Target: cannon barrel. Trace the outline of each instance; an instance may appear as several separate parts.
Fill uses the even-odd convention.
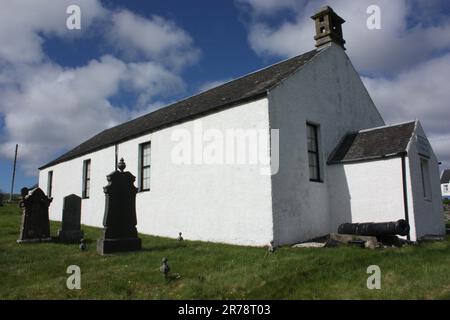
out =
[[[384,236],[399,235],[404,236],[408,235],[410,228],[408,223],[405,219],[401,219],[394,222],[372,223],[347,223],[341,224],[338,228],[338,234],[349,234],[367,236]]]

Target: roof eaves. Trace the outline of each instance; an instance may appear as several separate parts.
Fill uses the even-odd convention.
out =
[[[405,151],[400,151],[402,152],[388,154],[376,156],[368,157],[356,158],[348,160],[342,159],[344,160],[331,160],[326,163],[329,165],[342,164],[346,164],[362,162],[366,162],[380,160],[393,158],[400,157],[407,154],[407,152]]]

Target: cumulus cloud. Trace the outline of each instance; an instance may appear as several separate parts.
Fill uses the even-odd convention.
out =
[[[147,108],[147,104],[156,96],[168,96],[173,94],[182,92],[185,88],[185,83],[179,75],[166,69],[160,65],[153,62],[144,62],[140,63],[129,63],[127,67],[127,72],[123,75],[125,88],[134,91],[138,93],[138,99],[134,109]],[[152,104],[154,110],[155,103]]]
[[[424,127],[435,150],[439,157],[450,167],[450,111],[448,103],[450,100],[450,91],[446,84],[448,76],[450,73],[450,53],[437,58],[423,63],[390,79],[380,78],[363,78],[364,82],[385,120],[390,123],[396,123],[408,120],[419,119]]]
[[[0,58],[2,62],[19,63],[33,63],[40,62],[45,56],[42,49],[42,45],[45,40],[44,36],[62,36],[67,37],[80,36],[81,32],[77,32],[69,31],[66,27],[66,18],[67,20],[66,8],[70,5],[75,3],[80,6],[82,13],[82,29],[87,29],[91,24],[95,18],[99,18],[105,15],[106,11],[97,0],[60,0],[56,1],[52,0],[42,0],[38,1],[22,0],[5,0],[1,2],[0,19]]]
[[[258,1],[239,0],[246,1],[254,10],[247,26],[249,31],[249,43],[258,55],[266,55],[282,57],[293,56],[314,48],[314,42],[313,37],[315,33],[313,22],[310,18],[321,6],[328,4],[347,21],[343,26],[344,36],[347,42],[348,53],[356,67],[363,73],[378,74],[396,71],[401,71],[419,62],[427,60],[437,52],[450,49],[450,19],[435,19],[432,25],[426,16],[415,14],[418,10],[414,3],[403,0],[394,1],[386,0],[365,0],[357,1],[345,0],[323,1],[300,1],[301,5],[296,8],[294,19],[285,19],[276,23],[267,19],[265,15],[257,15],[261,8]],[[370,5],[380,6],[382,30],[370,30],[365,26],[369,15],[365,12]],[[434,1],[426,7],[428,11],[438,8],[442,1]],[[408,25],[412,20],[416,25]]]
[[[161,61],[170,68],[178,69],[194,62],[198,59],[200,52],[198,49],[194,48],[192,38],[182,29],[177,26],[171,21],[158,16],[153,16],[147,19],[126,10],[123,10],[112,14],[112,27],[109,33],[109,39],[120,50],[132,57],[137,57],[141,56],[147,59]]]
[[[98,60],[93,60],[85,66],[77,68],[64,68],[55,64],[46,64],[21,68],[19,76],[19,86],[13,86],[0,90],[1,104],[4,115],[4,129],[7,133],[7,142],[1,145],[0,152],[6,156],[11,154],[11,149],[15,143],[20,143],[22,158],[26,160],[27,170],[35,173],[36,166],[47,160],[49,155],[62,150],[68,145],[74,146],[98,132],[126,120],[135,115],[135,111],[114,106],[110,102],[111,97],[122,90],[130,90],[139,94],[139,98],[142,108],[147,108],[146,102],[150,101],[152,95],[170,90],[179,90],[183,80],[151,62],[143,63],[126,63],[107,54]]]
[[[0,103],[1,136],[0,156],[10,158],[16,142],[20,144],[21,162],[27,173],[35,175],[38,167],[64,151],[76,145],[100,131],[162,106],[161,98],[182,92],[186,87],[179,73],[182,68],[195,62],[200,54],[188,33],[171,21],[158,16],[145,18],[126,10],[112,10],[104,8],[98,0],[62,0],[56,2],[52,0],[29,1],[21,0],[3,1],[0,13]],[[92,30],[99,30],[98,35],[103,47],[116,55],[106,54],[77,67],[69,67],[57,64],[46,55],[43,46],[47,40],[55,38],[66,39],[77,37],[81,39],[92,34]],[[74,3],[81,7],[82,31],[69,31],[66,27],[66,7]],[[137,98],[133,105],[114,105],[115,98],[123,94],[131,94]]]

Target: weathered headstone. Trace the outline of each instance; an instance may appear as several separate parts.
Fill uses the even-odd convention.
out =
[[[22,214],[21,229],[21,235],[22,233],[22,229],[24,228],[25,220],[24,214],[25,212],[24,202],[26,195],[27,197],[29,193],[29,189],[27,187],[23,187],[20,192],[21,192],[21,198],[20,196],[19,206],[22,210]]]
[[[32,189],[31,191],[26,188],[21,189],[22,199],[19,206],[22,208],[22,220],[20,233],[20,237],[17,241],[18,243],[29,242],[50,241],[51,239],[50,235],[49,216],[48,208],[52,200],[53,199],[46,196],[43,191],[39,188]]]
[[[79,243],[85,234],[80,230],[81,210],[81,198],[74,194],[64,197],[63,203],[62,224],[62,229],[58,231],[58,237],[61,242],[70,243]]]
[[[108,185],[104,187],[105,199],[105,210],[103,222],[104,228],[102,238],[97,241],[97,250],[99,254],[105,254],[117,252],[132,251],[136,251],[141,249],[141,240],[137,235],[137,231],[136,227],[137,223],[135,206],[137,189],[134,185],[135,177],[129,172],[124,172],[125,166],[123,159],[121,159],[118,167],[120,171],[116,170],[107,176]]]

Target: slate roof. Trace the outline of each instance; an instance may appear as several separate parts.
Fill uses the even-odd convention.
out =
[[[103,131],[56,159],[38,169],[43,169],[54,165],[113,145],[184,121],[210,113],[247,101],[255,100],[266,95],[268,89],[272,88],[291,75],[322,51],[313,50],[289,59],[219,86],[150,113],[125,123]]]
[[[328,163],[332,164],[337,163],[353,162],[376,159],[400,154],[405,151],[414,132],[415,126],[415,122],[410,122],[391,126],[387,126],[366,130],[362,130],[358,132],[349,134],[344,137],[338,146],[333,152],[330,157]]]
[[[450,182],[450,169],[446,169],[442,174],[440,183],[442,184],[446,184]]]

